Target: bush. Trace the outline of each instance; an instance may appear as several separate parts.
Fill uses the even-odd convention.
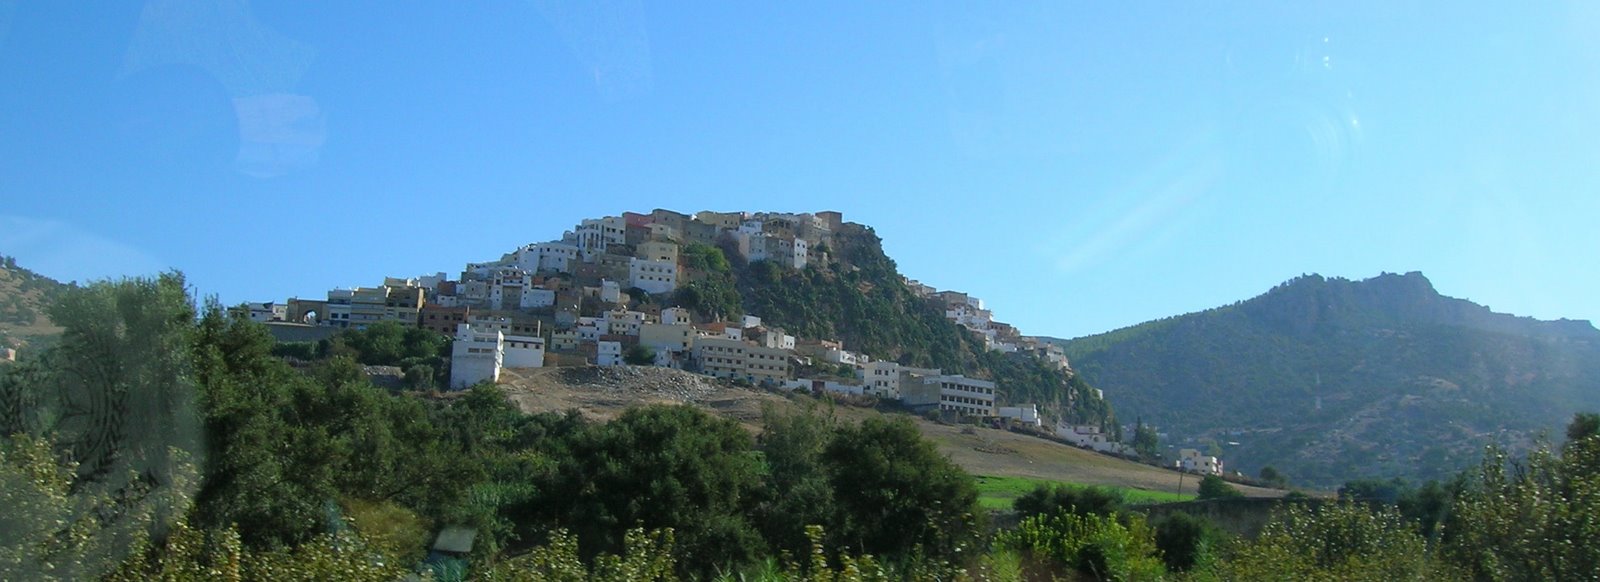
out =
[[[1184,572],[1195,568],[1209,565],[1215,557],[1215,550],[1221,539],[1222,535],[1210,521],[1180,511],[1172,514],[1155,524],[1155,542],[1164,563],[1169,570],[1175,572]]]
[[[1203,500],[1208,499],[1222,499],[1243,497],[1243,493],[1220,477],[1213,475],[1205,475],[1198,486],[1198,498]]]
[[[1360,504],[1341,502],[1314,509],[1302,504],[1286,504],[1277,511],[1254,543],[1243,545],[1229,561],[1221,565],[1220,573],[1223,579],[1253,580],[1408,580],[1435,579],[1440,574],[1427,557],[1425,542],[1399,514],[1386,508],[1375,512]]]
[[[1025,567],[1030,573],[1028,579],[1050,579],[1058,572],[1069,571],[1091,579],[1108,580],[1156,580],[1165,574],[1151,531],[1141,516],[1129,515],[1122,519],[1112,516],[1058,513],[1050,515],[1039,515],[1023,520],[1015,529],[1002,532],[995,538],[995,548],[1018,552],[1029,559]]]
[[[1033,490],[1016,499],[1013,504],[1014,509],[1022,519],[1040,515],[1049,515],[1063,512],[1081,515],[1114,515],[1125,508],[1125,499],[1122,493],[1109,488],[1072,486],[1059,484],[1049,485],[1041,484]]]

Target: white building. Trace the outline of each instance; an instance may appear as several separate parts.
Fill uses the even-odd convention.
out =
[[[678,268],[675,262],[634,258],[630,262],[630,285],[652,294],[668,293],[676,289],[678,277]]]
[[[1018,420],[1025,424],[1029,424],[1038,427],[1042,427],[1042,420],[1038,412],[1036,404],[1021,404],[1016,406],[998,408],[997,415],[1003,418],[1013,418]]]
[[[610,216],[598,219],[584,219],[570,234],[575,245],[580,251],[586,262],[591,262],[600,254],[604,253],[610,246],[625,244],[626,221],[621,217]]]
[[[513,255],[516,266],[528,272],[555,272],[568,273],[572,272],[572,264],[578,259],[579,249],[576,245],[556,241],[526,245],[519,249]]]
[[[665,325],[692,324],[690,313],[687,309],[679,307],[670,307],[662,310],[661,315],[661,323]]]
[[[889,399],[900,399],[900,366],[897,362],[880,360],[863,364],[860,371],[866,393],[877,397]]]
[[[615,304],[620,303],[622,294],[620,286],[617,282],[603,279],[601,282],[600,293],[600,298],[602,302]]]
[[[1175,467],[1179,470],[1209,475],[1223,475],[1223,462],[1215,456],[1203,455],[1200,451],[1193,449],[1180,449],[1179,457],[1175,462]]]
[[[543,366],[546,347],[544,338],[535,336],[503,335],[503,366],[513,368],[538,368]]]
[[[503,364],[504,354],[504,335],[498,330],[474,327],[468,324],[459,324],[452,348],[450,389],[464,389],[484,381],[496,382]]]
[[[535,287],[523,290],[521,301],[521,307],[524,309],[532,309],[553,307],[556,300],[556,291]]]
[[[939,388],[939,405],[941,410],[953,411],[963,415],[980,416],[995,416],[996,386],[993,382],[969,378],[959,375],[930,376],[923,379],[924,384],[937,384]]]
[[[596,343],[598,348],[597,353],[596,364],[600,366],[617,366],[623,364],[623,355],[621,342],[613,341],[600,341]]]
[[[622,309],[615,309],[604,312],[602,316],[607,334],[638,336],[642,325],[647,321],[648,317],[646,313]]]

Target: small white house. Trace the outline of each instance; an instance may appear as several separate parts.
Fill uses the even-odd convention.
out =
[[[534,368],[543,367],[544,357],[546,347],[544,337],[507,335],[502,338],[504,351],[503,362],[503,367],[520,368]]]
[[[621,342],[613,341],[600,341],[596,344],[598,348],[597,353],[596,364],[600,366],[617,366],[623,364],[622,346]]]
[[[483,381],[497,381],[504,359],[504,335],[497,329],[479,328],[464,323],[457,326],[457,333],[452,346],[450,389],[464,389]]]
[[[1016,406],[998,408],[998,416],[1005,418],[1013,418],[1018,420],[1025,424],[1029,424],[1037,427],[1042,425],[1042,420],[1039,415],[1036,404],[1021,404]]]

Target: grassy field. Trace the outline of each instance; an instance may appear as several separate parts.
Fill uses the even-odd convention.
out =
[[[986,509],[997,510],[1010,508],[1014,500],[1039,486],[1057,484],[1072,487],[1089,487],[1089,485],[1023,477],[989,476],[976,476],[980,505]],[[1122,494],[1129,504],[1140,504],[1161,503],[1192,500],[1196,496],[1189,494],[1180,494],[1168,491],[1155,491],[1125,487],[1107,486],[1099,486]]]

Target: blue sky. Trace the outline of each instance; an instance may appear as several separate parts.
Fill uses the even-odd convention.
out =
[[[318,296],[328,288],[459,268],[526,243],[554,238],[582,218],[657,208],[844,212],[847,219],[873,225],[907,276],[985,297],[998,317],[1037,335],[1078,336],[1245,299],[1304,272],[1363,279],[1383,272],[1424,271],[1441,291],[1524,316],[1600,319],[1600,233],[1600,4],[1581,2],[1534,3],[1509,9],[1460,3],[1268,3],[1209,5],[1049,2],[974,7],[964,3],[791,3],[483,2],[468,10],[446,3],[343,2],[298,4],[167,1],[106,5],[0,0],[0,251],[49,276],[80,280],[181,268],[199,291],[231,302]]]

